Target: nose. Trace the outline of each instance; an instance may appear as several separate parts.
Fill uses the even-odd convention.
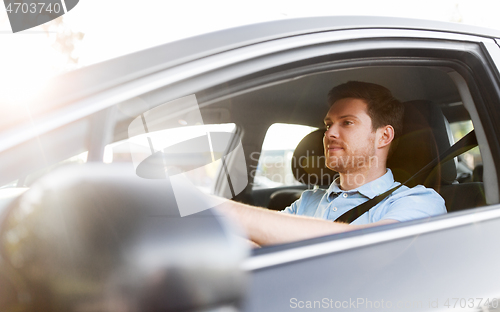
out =
[[[337,138],[339,137],[338,128],[335,124],[331,125],[330,125],[328,129],[325,132],[325,138]]]

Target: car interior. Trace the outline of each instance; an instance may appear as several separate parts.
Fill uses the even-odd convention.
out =
[[[279,123],[311,126],[318,129],[303,138],[295,150],[293,156],[295,160],[307,157],[321,157],[323,153],[322,139],[324,131],[323,119],[328,109],[325,96],[333,86],[349,81],[364,81],[380,84],[391,90],[394,96],[404,103],[405,109],[403,134],[398,141],[396,150],[389,160],[387,165],[393,172],[396,181],[403,182],[440,155],[468,132],[452,133],[452,126],[461,125],[472,122],[469,114],[462,102],[458,88],[448,74],[452,70],[444,67],[402,66],[372,66],[315,73],[304,75],[262,86],[219,100],[206,101],[209,105],[204,106],[203,98],[208,96],[203,92],[197,94],[200,105],[206,107],[202,112],[205,123],[219,123],[224,121],[213,117],[215,111],[226,111],[226,121],[234,122],[242,133],[243,148],[247,157],[247,167],[258,168],[256,157],[248,157],[251,153],[260,153],[267,129],[273,124]],[[482,176],[482,165],[477,147],[473,165],[465,165],[462,155],[452,160],[439,164],[431,171],[412,180],[407,186],[411,187],[420,184],[433,188],[445,199],[448,212],[478,207],[486,204]],[[282,210],[296,200],[305,188],[327,187],[336,175],[319,161],[310,161],[322,165],[316,168],[305,168],[294,161],[292,171],[294,176],[301,184],[264,188],[253,188],[252,173],[249,178],[249,184],[245,190],[234,199],[275,210]],[[323,176],[323,180],[311,179],[311,176]],[[314,171],[320,169],[321,175]],[[285,138],[288,133],[281,133]]]
[[[324,131],[323,119],[328,109],[326,95],[332,87],[348,81],[362,81],[376,83],[388,88],[405,106],[403,135],[396,141],[397,147],[386,165],[392,170],[395,180],[402,183],[440,155],[474,128],[469,113],[464,105],[458,87],[449,74],[455,70],[446,67],[430,66],[370,66],[321,71],[279,79],[235,92],[231,83],[196,92],[204,126],[228,126],[240,137],[245,155],[249,182],[242,192],[235,196],[234,200],[274,210],[282,210],[299,198],[302,191],[308,188],[327,188],[337,175],[326,167],[320,159],[323,155],[322,139]],[[451,160],[437,165],[433,170],[420,175],[408,183],[409,188],[418,184],[435,189],[445,200],[448,212],[480,207],[486,204],[480,146]],[[288,170],[293,176],[293,183],[274,183],[270,186],[258,187],[256,172],[262,168],[261,162],[265,155],[263,144],[270,126],[277,124],[307,126],[311,129],[317,129],[302,138],[289,154],[295,160],[285,164],[292,167]],[[104,162],[132,162],[129,149],[116,148],[117,142],[126,142],[128,135],[127,128],[132,121],[129,115],[115,126],[111,160]],[[145,94],[137,100],[151,107],[158,101],[158,94]],[[20,180],[27,187],[47,170],[43,170]],[[217,195],[222,171],[219,167],[218,176],[210,182],[212,191]],[[313,166],[305,166],[297,160],[308,158]],[[289,132],[278,133],[278,140],[288,138]],[[85,162],[85,157],[79,156],[69,162]],[[177,122],[163,128],[180,127]],[[272,183],[273,176],[269,175],[266,179]],[[222,92],[230,95],[219,96]]]

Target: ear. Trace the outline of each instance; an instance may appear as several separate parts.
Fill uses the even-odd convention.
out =
[[[394,129],[391,125],[387,125],[377,129],[377,148],[383,148],[387,146],[393,141],[394,137]]]

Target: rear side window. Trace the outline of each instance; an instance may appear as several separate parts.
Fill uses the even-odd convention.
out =
[[[265,137],[260,155],[258,155],[258,164],[256,168],[251,168],[251,175],[254,177],[253,182],[253,189],[257,189],[272,188],[284,186],[301,185],[294,177],[291,168],[291,162],[294,150],[302,139],[308,134],[318,129],[314,127],[294,124],[275,123],[269,127]]]
[[[457,157],[458,161],[457,166],[457,181],[461,183],[464,182],[483,182],[482,175],[483,171],[482,162],[482,158],[480,152],[479,147],[475,147]],[[471,119],[466,121],[462,121],[451,123],[450,126],[454,141],[455,143],[474,129]]]

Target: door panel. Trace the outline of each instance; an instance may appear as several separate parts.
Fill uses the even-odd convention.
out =
[[[500,241],[500,205],[486,212],[494,213],[497,217],[481,222],[465,224],[460,226],[410,236],[390,241],[342,251],[275,266],[253,270],[250,290],[243,311],[290,311],[300,301],[320,301],[324,309],[324,297],[331,304],[330,300],[344,302],[354,301],[361,304],[349,307],[362,311],[371,310],[366,301],[385,303],[386,308],[381,310],[402,310],[397,304],[405,304],[404,311],[440,310],[435,308],[436,302],[440,309],[447,309],[444,305],[447,298],[482,298],[491,300],[500,294],[500,265],[500,256],[495,247]],[[433,222],[420,221],[414,223],[432,226]],[[447,215],[440,222],[452,220],[453,216]],[[392,309],[388,307],[388,302],[392,302]],[[392,231],[387,231],[386,235],[390,236]],[[475,309],[480,301],[476,300]]]

